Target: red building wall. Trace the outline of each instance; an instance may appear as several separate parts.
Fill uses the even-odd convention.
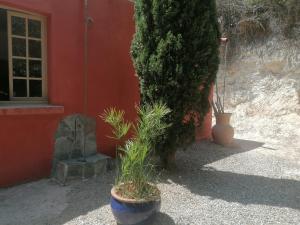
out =
[[[49,104],[64,107],[52,109],[24,109],[14,110],[0,107],[0,187],[12,185],[18,183],[49,176],[53,154],[54,140],[54,134],[59,122],[64,116],[75,113],[83,113],[84,97],[84,59],[84,39],[83,0],[0,0],[0,5],[41,14],[47,16],[48,27],[47,32],[47,42],[48,92]],[[112,155],[114,151],[114,143],[105,136],[109,133],[109,128],[97,117],[107,107],[116,106],[125,110],[129,120],[136,117],[134,105],[139,102],[138,84],[129,54],[130,43],[134,32],[133,13],[133,4],[126,0],[89,0],[89,15],[93,18],[94,22],[89,28],[88,107],[88,115],[97,118],[97,142],[99,151],[105,154]],[[204,132],[209,134],[210,128]]]

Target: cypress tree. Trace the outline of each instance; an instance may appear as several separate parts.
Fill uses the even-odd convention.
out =
[[[171,125],[164,136],[157,140],[157,146],[156,150],[165,163],[168,155],[177,149],[185,146],[194,140],[195,126],[195,118],[193,115],[189,121],[183,122],[185,117],[190,114],[196,115],[197,119],[202,122],[210,107],[208,100],[211,86],[215,80],[219,62],[218,54],[219,42],[219,34],[215,0],[135,0],[135,13],[136,31],[131,48],[131,53],[135,68],[140,81],[141,97],[141,104],[151,104],[160,101],[166,104],[172,111],[166,119]]]

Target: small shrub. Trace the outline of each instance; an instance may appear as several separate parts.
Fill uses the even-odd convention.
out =
[[[131,139],[127,140],[124,146],[119,146],[117,149],[120,162],[117,178],[115,184],[118,192],[121,196],[132,199],[149,199],[154,198],[160,193],[155,186],[149,185],[149,183],[154,181],[154,166],[151,162],[150,155],[154,149],[157,137],[164,134],[165,130],[170,126],[161,120],[171,112],[164,104],[155,104],[152,106],[146,105],[138,109],[139,118],[136,125],[133,124],[124,120],[124,111],[117,110],[113,108],[105,111],[101,117],[107,123],[111,125],[113,134],[112,138],[119,140],[125,137],[130,128],[132,128],[134,135]]]

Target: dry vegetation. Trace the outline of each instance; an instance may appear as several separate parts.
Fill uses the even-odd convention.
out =
[[[299,0],[217,0],[218,5],[219,21],[220,22],[223,35],[230,38],[230,48],[231,50],[229,54],[233,55],[238,52],[240,44],[251,44],[267,40],[272,35],[279,35],[284,38],[295,39],[300,35],[300,7]]]

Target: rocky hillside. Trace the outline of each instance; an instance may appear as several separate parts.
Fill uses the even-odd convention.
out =
[[[256,140],[267,143],[275,149],[277,144],[285,142],[290,155],[300,154],[300,38],[287,38],[281,33],[276,31],[278,25],[269,23],[269,32],[267,36],[262,39],[257,38],[255,41],[246,43],[235,39],[235,49],[230,43],[228,48],[229,55],[227,71],[225,69],[223,56],[222,62],[218,76],[219,85],[222,93],[224,75],[226,75],[226,84],[225,107],[227,110],[233,112],[232,122],[237,132],[237,137]]]

